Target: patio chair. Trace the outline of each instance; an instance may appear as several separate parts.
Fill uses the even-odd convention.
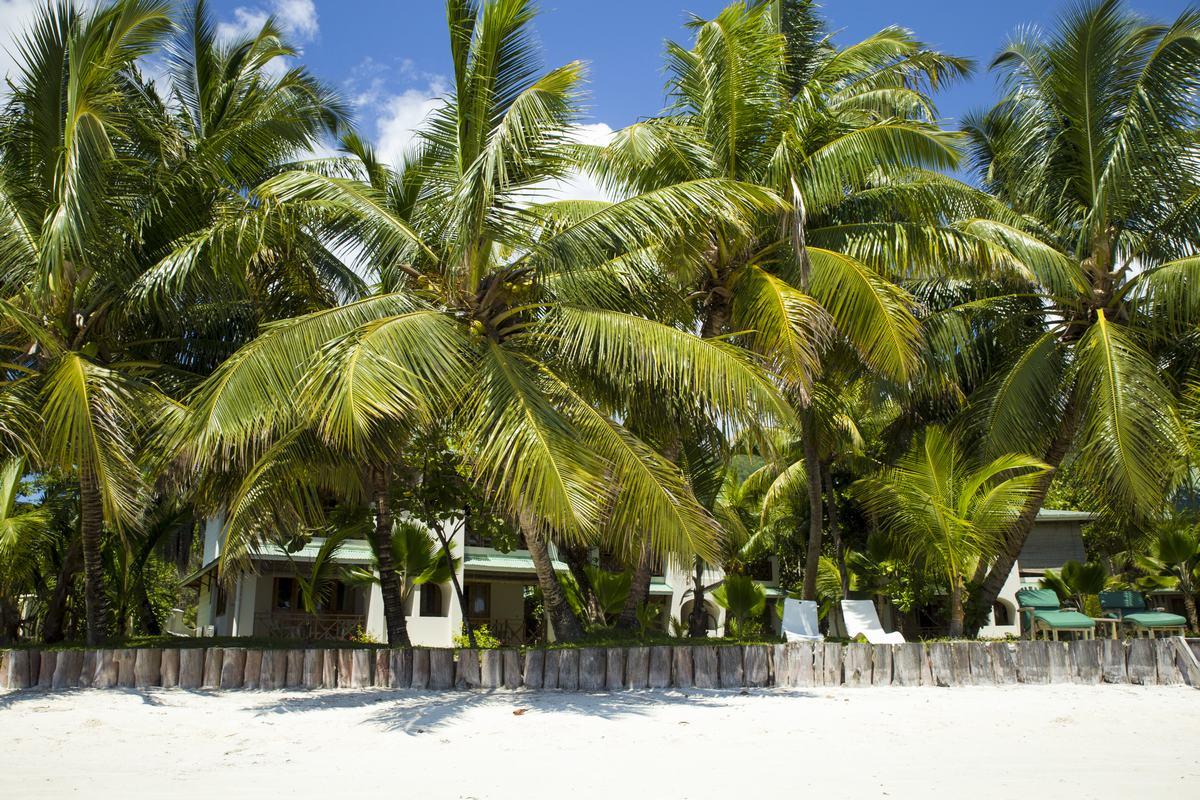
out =
[[[884,632],[873,602],[869,600],[841,600],[841,608],[847,635],[852,639],[861,634],[872,644],[898,644],[907,641],[901,632]]]
[[[818,607],[816,601],[785,598],[782,628],[787,641],[804,641],[815,642],[824,640],[824,636],[820,631],[818,625]]]
[[[1029,638],[1036,639],[1039,632],[1045,637],[1058,641],[1061,633],[1082,634],[1085,639],[1095,639],[1096,621],[1072,608],[1065,608],[1061,606],[1057,593],[1052,589],[1038,589],[1026,588],[1018,591],[1016,595],[1023,631],[1029,634]]]
[[[1099,598],[1101,607],[1107,617],[1117,620],[1120,625],[1133,631],[1136,636],[1152,638],[1161,631],[1164,635],[1185,635],[1187,622],[1183,616],[1170,613],[1161,608],[1149,609],[1141,592],[1132,591],[1100,592]]]

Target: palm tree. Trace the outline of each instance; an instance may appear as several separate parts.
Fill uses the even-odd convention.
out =
[[[404,438],[435,420],[452,422],[454,441],[492,505],[518,525],[530,550],[555,634],[566,640],[583,634],[551,565],[550,541],[584,544],[608,537],[628,548],[642,536],[659,552],[711,554],[718,528],[676,468],[613,416],[632,397],[658,394],[738,425],[764,414],[788,414],[762,370],[724,342],[706,341],[635,312],[648,293],[636,255],[716,216],[736,221],[779,202],[770,193],[723,178],[703,178],[650,191],[613,204],[573,202],[537,203],[540,187],[572,167],[580,64],[570,64],[539,75],[530,35],[534,11],[530,0],[448,1],[455,92],[420,130],[416,149],[398,172],[367,158],[355,176],[339,175],[326,164],[279,174],[254,189],[261,206],[310,215],[327,235],[360,248],[378,272],[379,291],[365,298],[277,324],[225,363],[191,400],[188,448],[201,465],[211,466],[233,456],[328,448],[344,467],[383,431]],[[226,527],[233,551],[254,539],[261,510],[289,505],[287,485],[278,492],[244,492]],[[293,495],[291,506],[307,515],[316,505]]]
[[[45,508],[22,509],[18,503],[21,491],[21,481],[25,474],[26,462],[21,457],[0,462],[0,642],[10,644],[16,640],[21,621],[21,596],[32,591],[34,586],[34,574],[37,562],[36,551],[50,535],[50,515]]]
[[[930,426],[913,449],[894,466],[875,476],[863,479],[856,485],[869,512],[876,515],[889,537],[892,554],[910,563],[918,563],[943,575],[949,592],[949,635],[962,636],[964,628],[964,595],[967,583],[978,563],[992,558],[1002,545],[1003,534],[1016,518],[1047,467],[1032,457],[1009,454],[980,465],[971,464],[955,437],[939,426]]]
[[[1011,264],[1014,257],[1000,246],[950,223],[995,209],[995,204],[972,189],[931,170],[953,167],[959,160],[958,135],[939,130],[930,94],[944,83],[966,73],[969,63],[928,49],[908,31],[891,27],[857,44],[838,50],[825,36],[809,2],[733,3],[712,20],[693,19],[694,46],[668,45],[671,105],[664,116],[639,122],[619,132],[604,149],[585,154],[592,169],[616,191],[645,191],[703,178],[719,177],[759,185],[789,200],[787,210],[761,213],[752,227],[715,224],[669,251],[674,259],[666,267],[684,286],[685,321],[707,337],[724,336],[768,360],[798,403],[806,469],[797,471],[809,505],[804,596],[814,597],[823,533],[823,484],[819,450],[819,410],[814,405],[814,388],[834,350],[852,355],[866,371],[904,386],[918,375],[921,338],[914,299],[897,281],[943,274],[948,267],[974,263]]]
[[[1047,570],[1040,583],[1041,587],[1053,589],[1059,597],[1060,601],[1073,603],[1078,610],[1086,610],[1085,599],[1090,596],[1094,597],[1104,590],[1108,580],[1108,573],[1102,563],[1082,563],[1071,560],[1064,563],[1060,571]]]
[[[426,584],[438,585],[451,582],[461,563],[461,558],[454,558],[452,548],[448,559],[447,553],[422,525],[409,521],[395,521],[391,541],[391,561],[401,580],[401,596],[404,603],[408,603],[416,587]],[[381,571],[377,562],[373,570],[356,569],[348,573],[351,579],[360,583],[372,584],[380,582],[378,575]]]
[[[1041,252],[1041,269],[1032,270],[1011,292],[1036,298],[1036,305],[1011,323],[1024,331],[1023,339],[1007,347],[1008,361],[979,402],[987,442],[994,453],[1015,450],[1039,454],[1048,466],[981,583],[974,604],[980,611],[990,608],[1010,572],[1058,468],[1069,455],[1111,506],[1156,512],[1182,468],[1186,444],[1168,376],[1175,348],[1200,318],[1200,213],[1195,131],[1200,105],[1200,10],[1186,10],[1170,24],[1149,23],[1129,12],[1120,0],[1100,0],[1071,8],[1048,35],[1031,29],[1018,34],[992,62],[1005,78],[1006,94],[993,108],[966,121],[978,173],[986,188],[1021,216],[1016,225],[982,221],[964,226],[1024,253]]]
[[[0,121],[0,238],[3,345],[12,352],[0,387],[6,407],[23,406],[36,416],[37,469],[60,468],[78,480],[89,643],[99,642],[108,629],[102,581],[101,536],[105,530],[120,536],[138,526],[149,495],[142,457],[147,423],[172,411],[170,397],[202,375],[253,329],[260,313],[237,313],[255,298],[276,298],[260,307],[293,313],[311,307],[319,288],[346,276],[331,267],[327,254],[293,224],[258,230],[244,189],[317,140],[341,114],[318,83],[294,69],[279,79],[267,77],[267,61],[289,52],[271,21],[253,38],[218,45],[203,3],[197,3],[171,48],[171,78],[177,109],[168,108],[138,71],[137,62],[158,52],[175,29],[169,3],[153,0],[122,0],[85,12],[66,0],[45,7],[20,46],[23,64]],[[196,233],[225,218],[239,220],[247,236],[202,240]]]
[[[1200,631],[1200,618],[1197,614],[1196,592],[1200,584],[1200,531],[1193,519],[1177,516],[1163,523],[1154,542],[1152,554],[1143,556],[1137,559],[1138,566],[1150,573],[1164,576],[1169,579],[1165,588],[1173,588],[1182,593],[1189,626],[1194,631]]]

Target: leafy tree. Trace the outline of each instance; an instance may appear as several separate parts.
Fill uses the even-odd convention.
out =
[[[727,626],[731,635],[742,637],[752,636],[761,632],[760,620],[765,610],[766,598],[765,591],[759,583],[748,576],[733,574],[725,577],[721,584],[712,592],[713,601],[726,610],[728,619]]]
[[[7,644],[16,641],[21,623],[21,598],[33,589],[37,550],[50,533],[50,515],[45,508],[31,508],[19,501],[26,461],[16,458],[0,463],[0,642]]]
[[[1200,318],[1199,206],[1194,202],[1200,184],[1195,167],[1195,140],[1200,82],[1200,12],[1188,9],[1168,24],[1150,23],[1131,13],[1120,0],[1100,0],[1071,8],[1052,32],[1022,31],[992,61],[1004,78],[1005,94],[993,108],[966,121],[978,174],[985,187],[1022,217],[1016,224],[980,220],[967,227],[1027,254],[1028,274],[1012,291],[1037,297],[1038,304],[1013,324],[1024,331],[1023,341],[1008,348],[1006,366],[975,402],[991,452],[1018,450],[1038,454],[1049,465],[980,584],[975,608],[989,609],[1011,570],[1059,466],[1073,452],[1079,468],[1109,503],[1155,513],[1181,472],[1186,443],[1172,390],[1171,370],[1179,363],[1179,344]]]
[[[1200,526],[1187,517],[1176,517],[1160,525],[1159,531],[1151,553],[1138,559],[1139,566],[1151,574],[1159,574],[1169,578],[1164,588],[1174,588],[1183,595],[1189,626],[1193,630],[1200,630],[1200,619],[1197,615],[1196,595],[1200,584]]]
[[[644,294],[635,259],[627,258],[715,216],[735,221],[779,201],[760,188],[711,177],[649,191],[616,203],[536,203],[539,186],[572,168],[580,64],[570,64],[539,75],[530,27],[535,13],[530,0],[448,1],[455,92],[419,132],[415,151],[401,170],[393,171],[362,152],[356,177],[337,176],[324,166],[283,172],[253,190],[264,207],[285,207],[320,218],[323,230],[361,248],[379,271],[380,293],[274,325],[228,361],[192,399],[188,448],[205,467],[234,454],[266,453],[280,462],[331,451],[318,478],[346,489],[361,448],[386,440],[377,457],[395,455],[394,441],[441,420],[453,421],[453,439],[492,508],[515,522],[528,545],[556,637],[575,639],[583,633],[552,568],[550,542],[589,544],[606,537],[621,550],[645,539],[660,553],[711,553],[718,529],[677,468],[614,418],[633,396],[673,397],[707,415],[745,425],[761,414],[787,412],[761,370],[724,342],[707,341],[635,312]],[[294,519],[318,512],[313,486],[279,481],[271,491],[243,492],[227,527],[236,552],[258,535],[255,526],[271,507],[295,509]]]
[[[953,435],[942,428],[934,425],[926,430],[913,450],[891,468],[859,482],[858,489],[868,510],[878,517],[894,555],[941,574],[949,593],[949,635],[962,636],[964,628],[964,592],[977,564],[994,556],[1002,545],[1003,534],[1016,518],[1047,467],[1032,457],[1006,454],[984,464],[972,464]]]
[[[1067,561],[1058,573],[1048,569],[1040,583],[1043,588],[1050,588],[1055,591],[1061,602],[1071,602],[1081,611],[1088,610],[1087,599],[1093,598],[1105,589],[1108,579],[1108,573],[1103,564],[1097,563],[1082,564],[1075,561]]]

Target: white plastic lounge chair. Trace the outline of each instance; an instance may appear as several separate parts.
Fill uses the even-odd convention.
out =
[[[787,641],[823,641],[824,637],[819,631],[818,622],[818,607],[816,601],[785,598],[782,626]]]
[[[873,602],[869,600],[841,600],[841,606],[847,634],[852,640],[861,632],[871,644],[887,644],[904,643],[906,640],[900,632],[884,632]]]

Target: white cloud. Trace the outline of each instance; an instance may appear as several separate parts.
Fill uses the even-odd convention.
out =
[[[0,96],[7,92],[6,78],[15,79],[18,73],[16,65],[18,58],[16,46],[34,19],[37,11],[44,6],[44,0],[0,0]]]
[[[381,109],[376,119],[376,148],[380,158],[395,165],[400,164],[412,146],[417,130],[431,113],[443,104],[448,86],[438,77],[421,89],[412,88],[401,93],[382,98],[374,95],[369,102],[361,105],[373,105]]]
[[[577,171],[565,179],[546,182],[538,187],[539,197],[542,201],[557,200],[599,200],[612,202],[615,198],[586,174]],[[575,138],[581,143],[595,145],[607,145],[614,133],[613,129],[604,122],[575,126]]]
[[[243,36],[252,35],[258,31],[270,16],[274,16],[284,32],[299,42],[310,41],[315,38],[319,30],[319,22],[314,0],[271,0],[269,7],[256,6],[235,8],[233,22],[221,22],[218,26],[218,36],[227,39]]]

